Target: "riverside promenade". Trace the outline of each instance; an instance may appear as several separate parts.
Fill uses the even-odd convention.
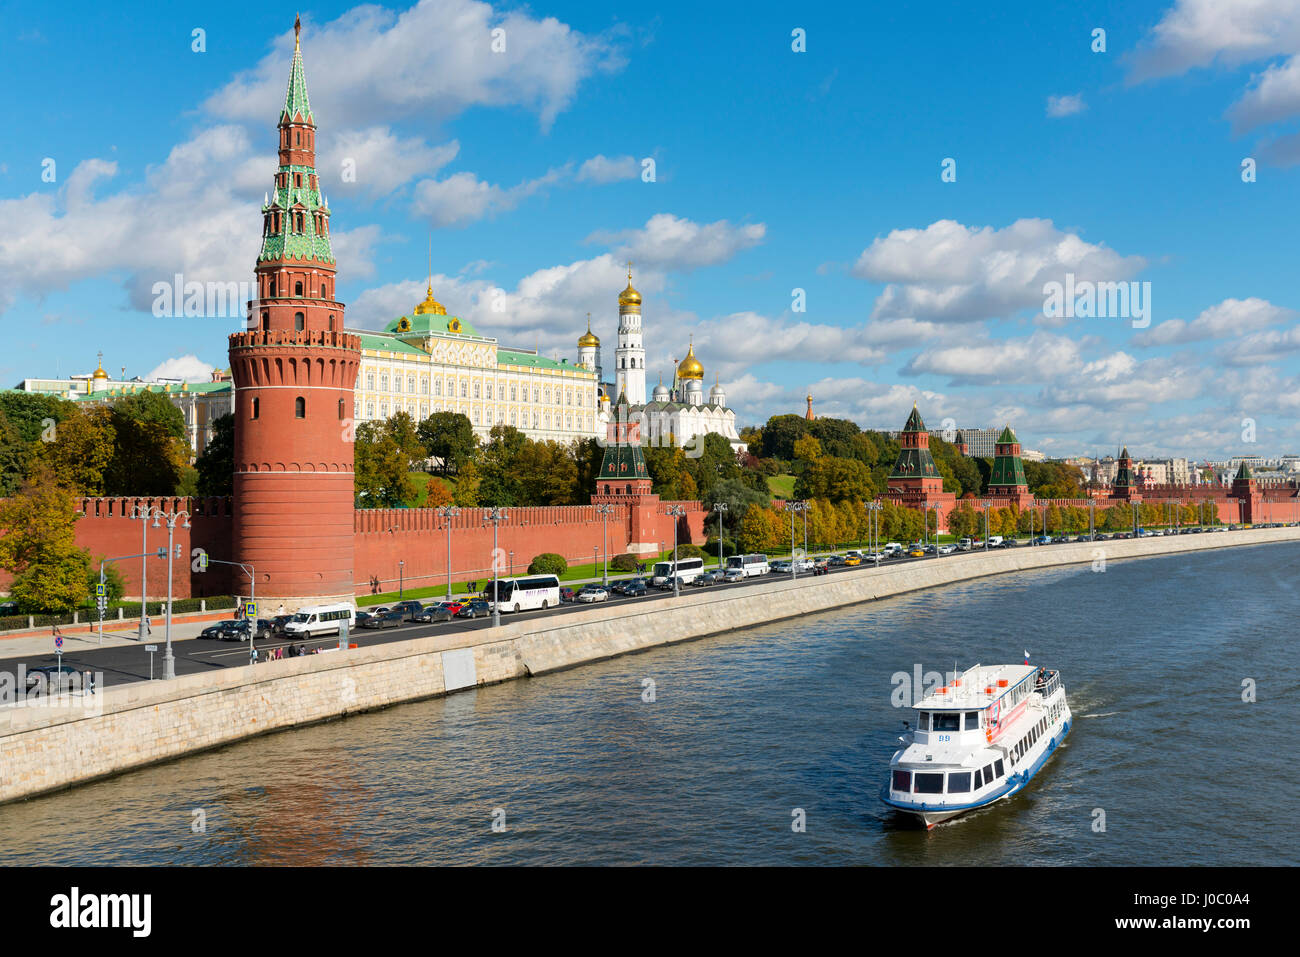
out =
[[[501,627],[442,633],[329,653],[182,675],[171,681],[138,681],[79,697],[60,696],[40,702],[11,701],[0,708],[0,801],[8,801],[70,786],[254,736],[503,681],[539,675],[624,654],[956,582],[1029,569],[1088,565],[1109,575],[1122,575],[1127,560],[1220,548],[1256,546],[1300,541],[1300,528],[1273,528],[976,552],[795,579],[772,576],[749,585],[692,590],[676,597],[503,618]]]

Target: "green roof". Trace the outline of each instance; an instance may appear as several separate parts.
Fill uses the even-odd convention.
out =
[[[498,349],[497,357],[498,365],[507,365],[526,366],[538,368],[560,369],[577,372],[594,376],[594,374],[585,368],[577,365],[550,359],[535,354]]]
[[[406,336],[447,335],[480,336],[472,324],[455,316],[433,313],[398,317],[392,320],[385,326],[384,332]],[[453,322],[457,328],[453,330]]]
[[[939,477],[940,473],[928,448],[909,448],[903,447],[889,476],[889,478],[914,478]]]
[[[1236,480],[1251,480],[1253,476],[1246,462],[1243,460],[1240,464],[1238,472],[1236,476]]]
[[[997,440],[997,444],[1014,444],[1018,443],[1018,439],[1008,424],[1003,431]]]
[[[913,409],[902,431],[905,432],[925,432],[926,430],[918,410],[914,403]]]
[[[425,351],[393,336],[362,332],[354,332],[361,338],[361,348],[366,349],[424,356],[428,356]]]
[[[296,47],[294,53],[284,107],[281,117],[282,122],[286,120],[291,121],[299,115],[307,122],[314,122],[309,102],[301,51]]]

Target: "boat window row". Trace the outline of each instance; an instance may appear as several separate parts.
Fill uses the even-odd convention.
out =
[[[930,712],[920,711],[918,715],[918,731],[953,732],[978,730],[980,726],[980,711],[974,711],[964,712],[964,727],[963,723],[963,712]]]
[[[1013,762],[1020,760],[1033,746],[1050,725],[1052,720],[1045,715],[1038,721],[1012,750]]]
[[[896,769],[892,773],[892,789],[896,792],[922,794],[966,794],[991,784],[1002,777],[1004,773],[1003,761],[999,758],[985,767],[974,771],[948,772],[914,772]]]

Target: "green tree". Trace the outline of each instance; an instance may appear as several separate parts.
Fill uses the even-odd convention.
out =
[[[472,461],[466,461],[459,469],[456,485],[453,494],[453,503],[459,507],[478,507],[480,503],[479,493],[481,480],[479,467]]]
[[[809,463],[803,474],[796,479],[794,494],[796,499],[826,499],[833,502],[849,500],[865,501],[876,497],[876,490],[870,470],[865,464],[855,459],[824,456]]]
[[[354,453],[355,487],[357,508],[398,507],[412,504],[416,496],[416,490],[409,474],[409,457],[381,422],[364,422],[356,429]]]
[[[528,574],[553,574],[561,577],[568,569],[567,561],[559,553],[541,553],[533,558],[528,567]]]
[[[794,458],[794,442],[809,432],[809,423],[802,416],[791,414],[772,416],[762,430],[762,455],[788,461]]]
[[[110,404],[111,422],[116,438],[113,458],[104,472],[105,495],[174,495],[190,458],[183,413],[162,393],[147,390],[118,398]]]
[[[89,553],[75,544],[75,525],[78,517],[72,491],[58,482],[48,464],[38,463],[18,493],[0,504],[0,565],[14,576],[10,591],[12,596],[26,612],[66,611],[81,606],[88,596]]]
[[[227,496],[233,494],[234,454],[235,442],[235,422],[233,414],[227,413],[212,421],[210,438],[206,448],[197,459],[195,465],[198,472],[197,490],[200,496]]]
[[[37,447],[41,456],[50,466],[57,480],[79,495],[104,495],[104,474],[115,453],[115,433],[111,421],[111,411],[104,406],[75,407],[48,434],[49,441],[42,440]]]
[[[438,459],[440,472],[445,475],[450,471],[458,472],[463,465],[471,459],[478,448],[478,440],[468,417],[460,413],[444,411],[434,413],[419,424],[417,433],[427,455]]]

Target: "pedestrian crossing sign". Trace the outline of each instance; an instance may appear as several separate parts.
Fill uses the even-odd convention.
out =
[[[245,616],[250,619],[255,619],[257,615],[257,609],[256,602],[252,601],[245,602]]]
[[[106,595],[106,583],[96,583],[95,588],[95,593],[97,598],[104,598]]]

